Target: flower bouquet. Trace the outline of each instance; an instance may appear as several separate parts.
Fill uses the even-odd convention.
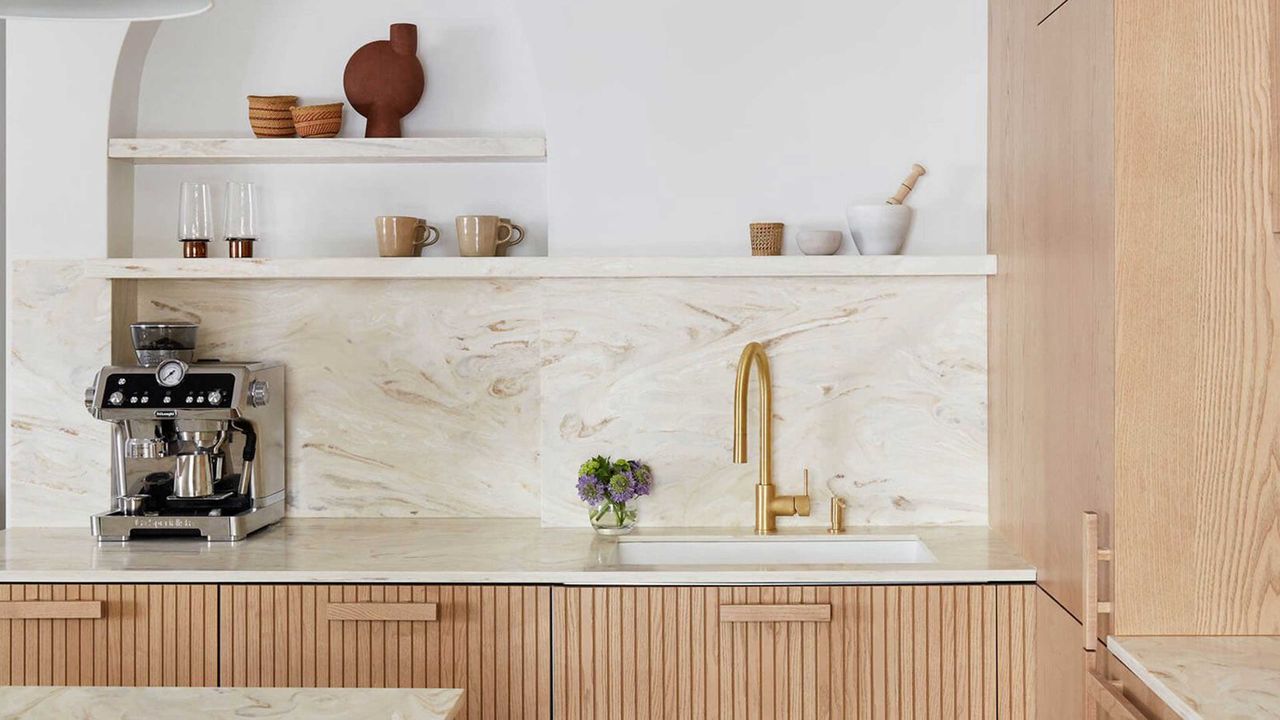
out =
[[[588,460],[580,467],[577,486],[579,498],[590,506],[589,517],[591,523],[598,533],[605,535],[621,535],[630,532],[636,523],[637,511],[631,504],[637,497],[649,495],[652,485],[652,472],[648,466],[637,461],[597,456]]]

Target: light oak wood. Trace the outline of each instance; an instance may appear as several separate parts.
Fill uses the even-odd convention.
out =
[[[1077,618],[1083,618],[1081,556],[1072,540],[1079,511],[1097,510],[1102,544],[1116,549],[1111,572],[1100,578],[1099,595],[1109,598],[1116,610],[1097,634],[1270,634],[1280,632],[1274,568],[1280,545],[1271,507],[1280,490],[1280,338],[1280,249],[1275,242],[1276,12],[1276,0],[1170,3],[1159,0],[1069,0],[1041,22],[1034,3],[997,0],[991,3],[990,247],[1001,257],[1002,274],[990,280],[991,522],[1037,566],[1041,584]]]
[[[1121,690],[1110,683],[1096,670],[1090,670],[1085,673],[1086,687],[1087,691],[1096,705],[1098,714],[1102,717],[1109,718],[1113,720],[1149,720],[1146,715],[1129,701]]]
[[[1035,586],[1012,586],[810,587],[553,588],[551,595],[553,648],[553,704],[556,718],[894,718],[899,717],[982,718],[1034,716]],[[829,608],[829,613],[779,619],[776,614],[744,615],[743,608],[789,606]],[[997,686],[1008,684],[999,703]],[[723,622],[726,610],[738,619]]]
[[[216,647],[206,640],[217,628],[215,587],[195,585],[0,585],[0,685],[35,685],[216,686]],[[149,601],[153,595],[159,599],[154,605]]]
[[[1115,455],[1115,219],[1113,49],[1113,3],[1108,0],[1069,0],[1040,25],[1044,5],[1018,0],[990,1],[989,245],[1000,258],[1001,272],[989,280],[990,480],[990,523],[1037,568],[1038,582],[1078,619],[1083,615],[1079,514],[1090,509],[1099,513],[1102,543],[1109,544]]]
[[[98,619],[103,617],[103,603],[99,601],[70,601],[55,599],[47,601],[20,601],[0,602],[0,619]],[[65,586],[59,586],[51,592],[65,596]]]
[[[723,623],[756,622],[819,622],[826,623],[831,621],[832,609],[830,604],[766,604],[744,605],[722,605],[719,610],[719,621]],[[752,594],[758,595],[759,588],[751,588]]]
[[[1191,3],[1133,0],[1115,4],[1117,196],[1116,257],[1117,408],[1116,446],[1114,635],[1280,634],[1275,558],[1280,554],[1274,507],[1280,492],[1280,312],[1280,248],[1270,230],[1268,186],[1275,149],[1269,146],[1273,102],[1264,90],[1270,87],[1272,1],[1254,0]]]
[[[308,585],[232,585],[219,588],[224,609],[219,646],[224,684],[236,686],[288,687],[299,681],[302,687],[364,687],[463,688],[466,692],[461,718],[549,718],[552,710],[552,611],[549,587],[496,586]],[[258,619],[246,614],[254,607]]]
[[[1082,625],[1042,590],[1037,589],[1035,595],[1034,649],[1028,670],[1034,679],[1035,698],[1033,711],[1028,714],[1040,720],[1055,720],[1085,717],[1084,652],[1080,646]]]
[[[337,603],[328,605],[327,616],[328,621],[416,621],[433,622],[437,620],[437,607],[436,603],[386,602],[358,602],[356,603]],[[288,607],[277,597],[274,607],[284,607],[287,613]],[[383,594],[383,589],[378,586],[372,589],[380,598]],[[287,592],[288,588],[280,587],[278,589]]]

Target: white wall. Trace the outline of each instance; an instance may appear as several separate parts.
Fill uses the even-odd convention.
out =
[[[906,252],[922,254],[985,253],[986,13],[986,0],[792,0],[782,3],[757,0],[649,0],[642,2],[600,2],[596,0],[528,0],[517,4],[538,65],[547,117],[552,253],[579,255],[748,255],[747,224],[755,220],[781,220],[791,226],[844,227],[844,207],[851,201],[883,202],[916,160],[930,168],[910,203],[920,209]]]
[[[115,68],[130,23],[119,21],[81,21],[9,20],[6,29],[6,166],[7,186],[6,238],[10,257],[102,257],[107,254],[108,174],[105,149]]]
[[[447,237],[432,254],[457,254],[450,225],[454,215],[469,212],[503,213],[529,225],[532,237],[521,254],[546,253],[572,255],[746,255],[746,225],[753,220],[782,220],[792,233],[801,226],[845,228],[844,207],[852,201],[882,202],[917,160],[931,169],[910,202],[919,209],[907,251],[920,254],[985,253],[986,1],[795,0],[786,4],[716,0],[627,3],[572,0],[376,0],[355,4],[338,0],[220,0],[208,15],[163,23],[152,46],[141,85],[140,135],[247,135],[244,94],[287,92],[315,102],[342,99],[341,74],[349,53],[396,21],[417,22],[429,84],[423,103],[405,124],[406,134],[543,134],[549,138],[549,162],[543,165],[140,167],[137,174],[135,255],[175,255],[176,186],[182,179],[260,181],[267,199],[266,255],[372,255],[371,218],[378,214],[418,214],[440,225]],[[360,135],[364,120],[350,112],[344,135]]]
[[[249,136],[246,94],[293,94],[307,103],[345,101],[341,76],[351,54],[366,42],[385,38],[391,22],[413,22],[419,25],[419,55],[427,70],[427,89],[421,104],[404,122],[405,135],[544,135],[540,94],[519,20],[505,0],[372,0],[356,3],[345,0],[219,0],[212,11],[199,17],[163,23],[155,37],[143,73],[139,105],[139,136]],[[175,236],[178,186],[183,179],[211,182],[218,197],[227,179],[258,181],[263,194],[264,228],[260,254],[273,256],[376,255],[372,219],[379,214],[418,215],[439,226],[445,238],[427,254],[458,255],[452,220],[458,214],[503,214],[526,226],[530,237],[512,253],[546,255],[546,167],[542,164],[332,165],[137,166],[136,173],[134,255],[171,257],[179,252]],[[362,137],[365,120],[347,107],[343,136]],[[215,242],[214,254],[226,254]]]

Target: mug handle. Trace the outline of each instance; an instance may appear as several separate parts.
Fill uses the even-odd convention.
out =
[[[508,231],[505,238],[498,241],[499,245],[505,247],[511,247],[519,244],[524,239],[525,231],[522,226],[505,221],[504,226]],[[515,237],[514,241],[512,238],[513,234]]]
[[[420,221],[419,228],[421,228],[423,236],[420,240],[415,240],[414,245],[416,249],[424,248],[433,245],[439,240],[440,234],[438,228],[428,224],[424,221]]]

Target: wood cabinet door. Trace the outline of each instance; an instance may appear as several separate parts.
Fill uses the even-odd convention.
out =
[[[1054,720],[1083,717],[1085,709],[1085,658],[1083,625],[1057,603],[1042,589],[1036,588],[1035,593],[1036,609],[1034,627],[1032,671],[1034,675],[1035,701],[1034,717],[1040,720]]]
[[[558,718],[996,718],[1026,717],[1028,633],[1034,622],[1033,586],[750,587],[609,587],[553,589],[554,716]]]
[[[222,585],[220,664],[223,685],[275,687],[379,687],[458,688],[466,690],[463,718],[546,718],[550,716],[550,588],[526,586],[346,585]]]
[[[14,584],[0,586],[0,685],[216,686],[217,682],[217,595],[215,586],[192,585],[118,585]]]

